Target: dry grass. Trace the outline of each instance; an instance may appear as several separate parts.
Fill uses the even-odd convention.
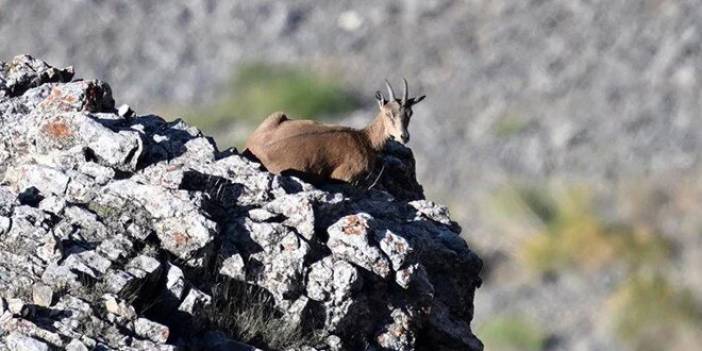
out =
[[[614,315],[614,328],[618,336],[636,351],[681,350],[691,350],[693,345],[699,346],[702,341],[702,308],[689,290],[672,286],[669,281],[659,274],[637,274],[619,286],[608,301],[608,310]]]
[[[702,301],[696,292],[698,279],[694,277],[698,269],[683,259],[682,252],[696,249],[689,246],[700,233],[700,197],[702,188],[699,177],[688,181],[678,178],[649,180],[630,184],[603,192],[597,192],[586,186],[558,183],[527,187],[513,186],[498,193],[493,202],[496,215],[503,221],[499,223],[503,234],[515,240],[509,251],[514,262],[539,276],[545,274],[584,274],[585,279],[595,278],[609,269],[621,273],[610,276],[617,277],[602,305],[593,306],[593,311],[602,311],[603,322],[631,351],[696,350],[702,342]],[[510,329],[497,324],[496,330],[505,329],[508,337]]]
[[[670,254],[670,247],[668,242],[649,227],[618,221],[617,218],[606,219],[596,211],[594,191],[582,186],[553,186],[541,188],[511,188],[501,193],[498,203],[502,206],[502,211],[517,220],[525,234],[521,235],[521,240],[516,255],[530,270],[539,273],[555,273],[568,268],[573,268],[588,271],[595,271],[611,264],[624,263],[635,269],[644,265],[654,265],[667,259]]]
[[[315,345],[320,343],[320,338],[314,330],[309,330],[300,324],[293,324],[283,318],[281,314],[274,306],[274,302],[271,296],[263,289],[250,285],[234,281],[226,281],[217,285],[212,292],[214,302],[207,313],[209,319],[217,329],[221,330],[230,335],[237,340],[268,350],[285,350],[306,345]]]

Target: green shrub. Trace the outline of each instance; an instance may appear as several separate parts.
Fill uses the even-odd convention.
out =
[[[342,88],[339,83],[311,72],[291,67],[259,64],[253,64],[242,67],[238,76],[235,80],[233,90],[236,95],[232,100],[238,100],[239,106],[235,108],[239,115],[245,118],[260,119],[277,110],[283,110],[293,115],[308,118],[315,118],[347,112],[358,107],[359,103],[355,97]]]
[[[640,351],[649,351],[683,349],[688,348],[677,343],[689,343],[691,335],[698,343],[702,337],[699,333],[702,328],[702,307],[695,300],[690,291],[672,286],[665,278],[658,274],[636,274],[628,281],[620,285],[608,302],[610,310],[614,317],[614,327],[618,336],[635,350]]]
[[[211,105],[198,107],[186,112],[184,119],[206,132],[218,138],[221,143],[241,142],[243,140],[232,140],[225,132],[235,122],[249,130],[271,113],[277,111],[284,111],[297,118],[318,119],[336,115],[359,108],[359,100],[338,82],[330,78],[311,71],[290,66],[273,65],[257,63],[242,65],[222,95]]]
[[[493,130],[496,136],[504,138],[507,138],[518,134],[525,130],[529,126],[529,122],[525,119],[514,116],[506,116],[498,120],[497,120],[493,126]]]
[[[631,269],[636,270],[644,266],[653,266],[666,260],[670,254],[669,243],[659,235],[635,223],[621,223],[606,220],[595,211],[595,194],[586,187],[572,186],[565,187],[515,187],[501,193],[497,202],[505,216],[509,218],[521,218],[520,224],[527,233],[520,244],[517,255],[529,268],[538,273],[552,273],[570,267],[587,270],[595,270],[613,263],[627,263]]]
[[[498,316],[488,321],[479,328],[478,334],[485,345],[485,350],[500,351],[536,351],[543,350],[546,343],[547,337],[546,333],[535,324],[519,316]]]

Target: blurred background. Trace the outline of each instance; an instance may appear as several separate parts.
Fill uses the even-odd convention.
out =
[[[361,126],[373,117],[377,109],[373,96],[387,77],[399,89],[402,76],[408,78],[411,94],[427,94],[427,99],[416,107],[410,131],[420,179],[430,199],[448,204],[467,241],[485,260],[484,285],[477,294],[474,328],[489,350],[698,350],[702,342],[702,102],[702,8],[697,0],[528,0],[287,1],[109,1],[105,0],[23,1],[0,0],[0,60],[26,52],[57,66],[74,65],[79,77],[103,79],[111,83],[118,104],[129,103],[139,114],[156,113],[167,119],[183,118],[216,137],[221,149],[240,145],[253,127],[271,111],[284,110],[293,115]]]

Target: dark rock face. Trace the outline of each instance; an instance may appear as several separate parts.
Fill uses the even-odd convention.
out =
[[[72,81],[72,69],[57,69],[28,56],[19,56],[9,63],[0,62],[0,286],[0,350],[91,350],[254,349],[234,341],[231,331],[222,330],[211,310],[222,282],[242,284],[270,294],[271,307],[280,318],[318,335],[314,344],[290,347],[302,350],[480,350],[483,346],[470,330],[474,291],[480,284],[481,261],[458,235],[460,229],[449,217],[446,208],[423,199],[422,189],[415,179],[411,150],[391,147],[385,157],[386,170],[374,188],[364,191],[339,184],[315,187],[296,178],[272,175],[234,150],[219,151],[212,140],[181,121],[167,122],[157,116],[117,113],[108,84],[97,81]]]

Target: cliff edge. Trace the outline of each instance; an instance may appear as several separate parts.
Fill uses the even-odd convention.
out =
[[[219,151],[214,141],[180,120],[169,122],[155,115],[138,115],[125,106],[116,110],[109,85],[101,81],[73,80],[73,69],[58,69],[24,54],[0,65],[0,297],[0,350],[240,350],[271,349],[320,350],[482,350],[481,342],[470,332],[474,291],[480,284],[481,260],[468,248],[445,207],[424,199],[421,186],[415,180],[412,151],[396,144],[384,156],[386,168],[377,187],[364,191],[341,185],[310,185],[296,178],[272,175],[233,149]]]

